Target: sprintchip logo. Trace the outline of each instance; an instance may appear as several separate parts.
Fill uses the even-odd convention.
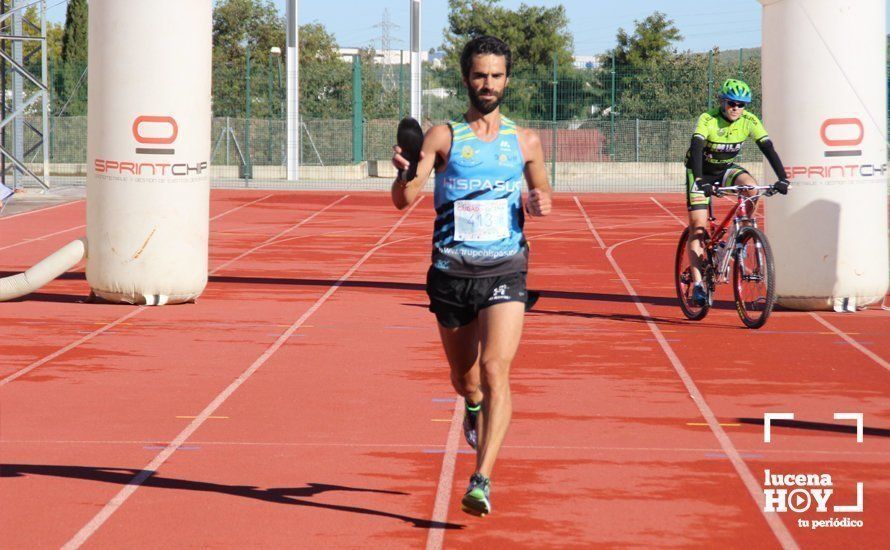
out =
[[[170,145],[174,143],[178,136],[179,129],[176,120],[169,116],[150,116],[142,115],[135,119],[132,126],[132,133],[138,144],[165,145]],[[138,154],[155,154],[170,155],[175,154],[175,149],[171,148],[138,147],[134,150]]]
[[[199,176],[208,170],[209,161],[185,162],[153,162],[147,159],[143,161],[138,159],[116,160],[99,158],[94,160],[93,167],[96,174],[175,177]],[[180,128],[176,119],[172,116],[140,115],[133,120],[131,127],[132,135],[137,145],[134,150],[136,155],[176,155],[176,149],[172,147],[179,136]]]
[[[824,121],[820,128],[820,136],[824,144],[830,147],[854,147],[861,144],[864,137],[864,128],[860,119],[856,118],[831,118]],[[862,156],[862,149],[831,149],[824,151],[824,157],[837,157]]]
[[[822,143],[828,148],[822,151],[825,158],[832,160],[825,160],[823,164],[785,166],[789,179],[793,181],[800,178],[830,180],[835,179],[884,177],[887,173],[887,163],[880,159],[851,158],[845,161],[842,157],[864,157],[861,146],[865,136],[865,130],[861,119],[855,117],[825,118],[820,127],[819,133]]]

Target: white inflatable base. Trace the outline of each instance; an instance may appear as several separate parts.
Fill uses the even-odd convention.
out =
[[[168,296],[169,295],[149,295],[145,294],[139,295],[131,293],[121,293],[109,292],[93,289],[92,291],[95,296],[103,300],[116,303],[123,303],[136,305],[157,306],[195,302],[199,296],[201,292]]]

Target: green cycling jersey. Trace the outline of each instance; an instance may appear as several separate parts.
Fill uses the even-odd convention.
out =
[[[732,122],[723,117],[719,107],[700,114],[694,131],[693,138],[697,136],[704,140],[702,169],[705,174],[712,174],[727,169],[740,153],[744,141],[749,137],[759,144],[769,137],[763,125],[756,115],[745,110],[736,121]],[[691,148],[686,152],[686,166],[692,169]]]

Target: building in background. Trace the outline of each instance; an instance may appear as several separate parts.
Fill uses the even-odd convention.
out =
[[[596,69],[599,65],[598,56],[592,55],[582,55],[578,56],[573,56],[573,67],[577,69]]]
[[[397,65],[401,63],[408,64],[410,59],[410,50],[390,49],[392,50],[374,50],[374,62],[383,65]],[[441,51],[435,51],[431,53],[427,52],[420,52],[421,61],[425,63],[432,63],[433,68],[440,68],[444,66],[443,64],[445,53]],[[359,54],[360,48],[350,47],[337,49],[340,57],[344,61],[351,62],[353,57]]]

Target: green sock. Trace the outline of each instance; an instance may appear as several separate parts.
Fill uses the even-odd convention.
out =
[[[473,412],[478,412],[481,408],[481,402],[476,404],[472,403],[469,399],[465,399],[465,406],[468,411]]]

